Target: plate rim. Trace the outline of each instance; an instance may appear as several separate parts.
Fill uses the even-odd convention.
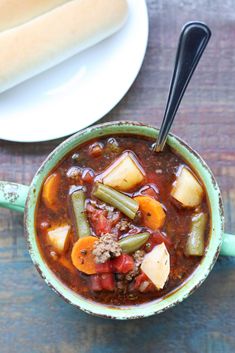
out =
[[[136,73],[135,73],[125,89],[119,97],[111,107],[106,108],[102,114],[97,118],[91,119],[89,124],[81,128],[76,130],[72,129],[74,131],[61,135],[56,136],[58,137],[45,138],[41,137],[37,139],[33,139],[17,138],[13,138],[9,136],[4,136],[6,137],[1,136],[1,131],[0,134],[0,140],[8,142],[23,143],[29,144],[32,143],[36,143],[54,141],[70,136],[79,131],[81,131],[94,124],[102,119],[111,111],[116,107],[128,92],[137,78],[143,64],[145,57],[147,49],[149,36],[149,22],[148,9],[147,5],[146,0],[143,0],[143,5],[145,10],[144,15],[146,24],[145,31],[146,32],[145,37],[145,41],[143,46],[143,50],[141,52],[141,58],[138,65],[136,69]]]

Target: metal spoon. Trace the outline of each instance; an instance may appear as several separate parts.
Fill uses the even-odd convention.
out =
[[[211,31],[204,23],[198,22],[188,22],[183,28],[179,40],[174,70],[164,116],[163,120],[157,140],[153,147],[154,151],[159,152],[163,150],[170,129],[179,106],[189,82],[198,63],[206,47],[211,36]]]

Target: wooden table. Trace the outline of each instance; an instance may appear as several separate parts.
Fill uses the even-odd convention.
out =
[[[35,269],[28,254],[23,234],[23,216],[0,208],[0,353],[7,353],[129,353],[140,352],[221,353],[235,352],[235,260],[231,258],[220,258],[205,284],[186,301],[161,315],[142,320],[126,322],[110,321],[89,316],[65,303],[46,286]],[[122,119],[136,120],[159,125],[162,117],[173,66],[178,36],[182,25],[188,20],[203,20],[212,28],[213,36],[205,54],[187,91],[173,128],[174,132],[187,141],[199,152],[208,163],[217,178],[223,192],[226,220],[226,231],[235,233],[235,137],[235,0],[148,0],[150,23],[150,35],[147,53],[141,72],[128,93],[115,109],[101,121],[108,121]],[[30,144],[9,143],[5,141],[0,141],[0,179],[28,183],[45,157],[61,140],[51,142]]]

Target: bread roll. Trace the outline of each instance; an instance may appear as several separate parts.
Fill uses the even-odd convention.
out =
[[[24,23],[60,5],[71,0],[0,0],[0,32],[11,28]]]
[[[61,6],[22,25],[0,33],[0,46],[1,50],[0,61],[0,93],[31,77],[48,69],[79,52],[97,43],[120,29],[127,19],[128,7],[126,0],[73,0]]]

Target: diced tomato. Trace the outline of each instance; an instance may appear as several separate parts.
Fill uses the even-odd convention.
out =
[[[111,273],[112,271],[112,264],[110,260],[106,261],[105,263],[97,264],[96,265],[96,272],[99,273]]]
[[[164,242],[167,248],[169,249],[169,248],[172,244],[170,239],[166,236],[165,236],[160,232],[156,232],[151,235],[147,243],[144,248],[147,252],[150,252],[155,246],[160,244]]]
[[[128,272],[133,270],[134,268],[134,260],[130,255],[126,254],[123,254],[119,256],[112,260],[112,263],[114,271],[120,273],[128,273]]]
[[[157,233],[152,234],[152,238],[154,243],[157,244],[161,244],[163,241],[167,247],[168,246],[172,245],[171,241],[168,237],[164,235],[160,232],[155,232]]]
[[[91,290],[96,291],[103,291],[101,290],[113,291],[115,288],[115,284],[114,275],[110,273],[105,273],[103,274],[91,275],[90,278],[90,286]]]
[[[144,290],[141,290],[141,292],[148,293],[146,292],[151,292],[156,290],[156,287],[154,285],[146,275],[146,274],[142,272],[142,273],[138,275],[135,279],[134,289],[139,290],[137,289],[141,288],[141,284],[144,282],[148,282],[149,283]]]
[[[148,280],[148,278],[145,274],[145,273],[142,272],[142,273],[138,275],[135,279],[135,284],[134,288],[137,289],[139,288],[140,284],[144,281]]]
[[[111,231],[112,227],[112,220],[107,218],[107,211],[105,210],[101,210],[97,209],[90,204],[88,204],[86,208],[87,212],[88,212],[88,216],[91,223],[97,236],[99,236],[103,233],[108,233]]]
[[[105,273],[100,275],[102,287],[104,290],[113,291],[115,288],[115,284],[114,275],[110,273]]]
[[[110,233],[112,229],[119,221],[121,217],[121,213],[118,211],[114,212],[108,217],[108,212],[109,211],[96,208],[92,205],[89,202],[86,207],[87,214],[90,222],[97,236],[100,236],[101,234]]]
[[[92,183],[94,179],[94,172],[90,169],[86,168],[86,170],[85,168],[82,174],[82,180],[87,183]]]
[[[90,278],[90,286],[91,290],[96,291],[102,291],[103,288],[102,285],[101,279],[99,275],[91,275]]]
[[[107,219],[102,213],[97,220],[95,227],[95,231],[97,235],[101,235],[103,233],[110,233],[110,232],[112,228],[112,224],[111,220]]]
[[[142,291],[143,293],[147,293],[151,292],[156,291],[156,288],[154,284],[150,281],[148,286],[146,287],[144,291]]]

